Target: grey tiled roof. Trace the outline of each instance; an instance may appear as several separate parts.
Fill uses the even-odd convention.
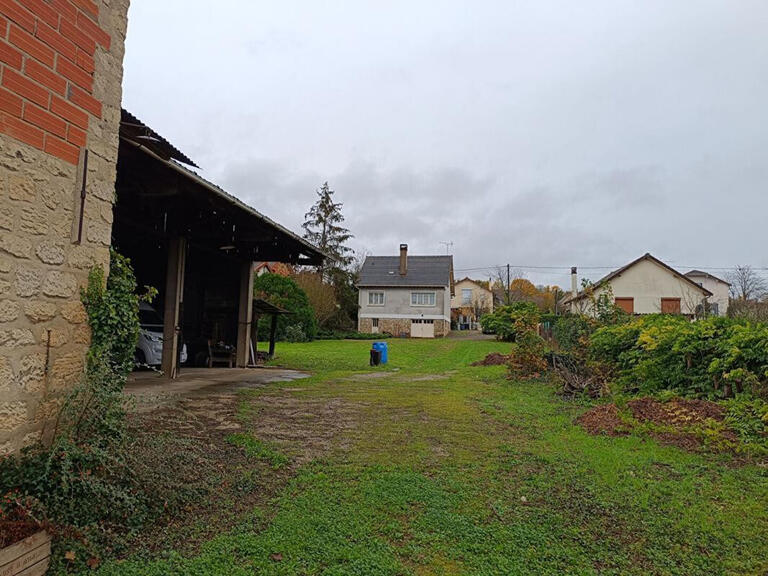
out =
[[[360,273],[359,286],[380,287],[446,287],[451,286],[453,262],[452,256],[407,256],[407,275],[401,276],[399,272],[400,256],[382,256],[380,257],[367,257]]]

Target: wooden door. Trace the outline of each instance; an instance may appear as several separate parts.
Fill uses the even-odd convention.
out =
[[[616,297],[615,300],[615,304],[621,309],[628,314],[633,315],[634,313],[634,298],[630,297]]]
[[[661,298],[661,310],[662,314],[670,314],[677,315],[681,314],[681,298]]]

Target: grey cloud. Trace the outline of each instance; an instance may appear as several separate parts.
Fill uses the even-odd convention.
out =
[[[663,0],[507,1],[502,0],[377,3],[303,0],[255,4],[240,1],[134,0],[131,8],[124,90],[126,106],[204,166],[206,175],[267,214],[297,231],[317,187],[327,180],[336,189],[357,247],[389,254],[404,240],[418,253],[441,252],[441,241],[453,241],[457,269],[499,264],[608,266],[621,264],[649,250],[676,265],[719,266],[745,262],[768,267],[763,220],[768,206],[768,132],[766,126],[768,38],[768,4],[764,0],[675,2]],[[562,272],[528,272],[532,279],[561,282]]]

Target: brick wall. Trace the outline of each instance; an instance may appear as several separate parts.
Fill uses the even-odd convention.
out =
[[[129,0],[0,0],[0,454],[13,452],[39,438],[47,422],[55,414],[65,391],[81,377],[90,337],[79,293],[92,266],[108,264],[119,128],[123,55]],[[84,149],[89,151],[82,239],[77,242]]]

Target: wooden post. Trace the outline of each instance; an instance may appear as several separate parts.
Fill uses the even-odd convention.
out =
[[[236,358],[236,363],[237,367],[244,368],[248,366],[249,360],[249,344],[253,311],[253,286],[254,282],[253,267],[253,262],[250,261],[242,265],[241,272],[239,309],[238,316],[238,332]]]
[[[258,327],[260,319],[260,315],[256,314],[254,317],[252,327],[252,337],[254,352],[254,363],[257,364],[258,356],[258,331],[259,333]]]
[[[183,300],[186,245],[186,239],[181,237],[173,237],[169,243],[166,278],[164,316],[162,364],[162,370],[165,377],[171,379],[176,378],[178,369],[179,334],[180,308]]]
[[[269,349],[269,357],[272,358],[275,352],[276,336],[278,316],[277,314],[273,314],[271,322],[270,338]]]

